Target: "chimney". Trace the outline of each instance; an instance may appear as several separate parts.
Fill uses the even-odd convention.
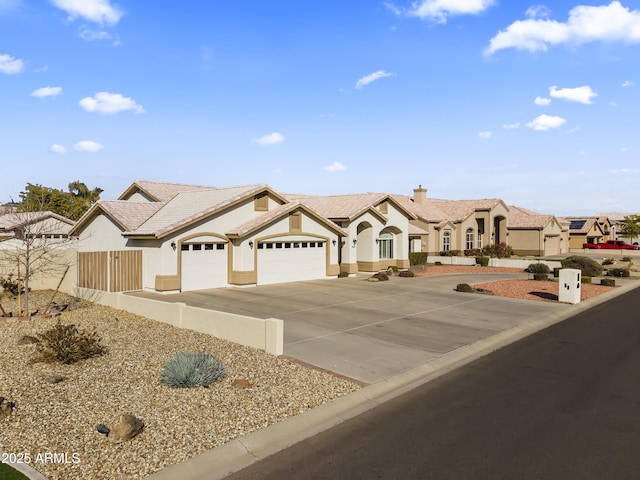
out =
[[[423,188],[421,184],[417,189],[413,189],[414,194],[413,196],[413,200],[416,204],[423,205],[426,203],[427,193],[427,189]]]

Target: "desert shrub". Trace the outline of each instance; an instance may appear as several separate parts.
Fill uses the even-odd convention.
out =
[[[64,364],[72,364],[82,360],[102,355],[106,353],[106,349],[101,345],[101,340],[95,330],[89,331],[80,331],[74,324],[64,325],[59,322],[53,327],[43,333],[37,334],[39,341],[36,345],[36,352],[31,362],[59,363]]]
[[[481,256],[482,251],[480,250],[482,249],[475,248],[473,249],[465,249],[464,251],[464,255],[467,256],[471,256],[476,257]]]
[[[495,258],[508,258],[513,254],[513,250],[511,246],[503,242],[498,244],[487,245],[482,248],[483,255]]]
[[[398,276],[400,277],[411,278],[415,276],[414,272],[410,270],[406,269],[407,270],[402,270],[400,271]]]
[[[534,273],[534,280],[541,281],[546,281],[549,279],[548,274],[549,273]]]
[[[557,278],[559,277],[559,273],[561,269],[560,267],[554,267],[553,270],[553,275],[556,279]]]
[[[387,267],[387,273],[396,274],[397,274],[399,269],[398,268],[397,266],[391,266]]]
[[[616,262],[614,261],[616,260],[609,258],[602,260],[602,264],[603,266],[608,265],[612,265]]]
[[[460,256],[461,251],[459,250],[443,250],[439,252],[440,257],[441,256],[446,257]]]
[[[380,281],[388,281],[389,279],[389,275],[385,272],[379,272],[374,274],[373,274],[371,278],[376,278]]]
[[[489,264],[490,257],[486,256],[478,256],[474,259],[476,260],[476,264],[483,266],[488,266]]]
[[[472,293],[475,291],[473,287],[472,288],[469,284],[463,283],[456,285],[456,291],[461,292],[468,293]]]
[[[614,287],[615,285],[615,279],[611,278],[604,278],[600,280],[600,285],[605,286]]]
[[[170,358],[164,366],[160,374],[160,381],[169,386],[175,388],[188,388],[200,386],[207,387],[212,383],[226,377],[226,371],[224,366],[211,354],[200,352],[183,351],[175,354]]]
[[[581,270],[583,276],[589,276],[589,277],[602,275],[603,267],[599,263],[592,259],[587,257],[581,256],[571,256],[561,261],[563,268],[577,269]]]
[[[547,264],[541,263],[531,263],[527,268],[528,272],[535,274],[546,274],[550,273],[550,269]]]
[[[18,295],[19,290],[20,286],[18,281],[13,279],[13,275],[11,273],[6,277],[0,277],[0,284],[5,292],[8,292],[14,296]],[[24,289],[21,290],[24,292]]]
[[[442,266],[443,265],[441,261],[436,261],[435,263],[434,261],[434,265],[438,266]]]
[[[613,277],[629,277],[630,275],[630,270],[627,268],[612,268],[608,270],[607,275]]]
[[[632,262],[632,258],[630,256],[626,256],[622,258],[622,261],[631,263]]]
[[[410,251],[409,256],[410,265],[426,265],[426,264],[428,260],[428,252],[411,252]]]
[[[585,284],[591,284],[592,282],[592,277],[590,276],[582,276],[582,283]]]

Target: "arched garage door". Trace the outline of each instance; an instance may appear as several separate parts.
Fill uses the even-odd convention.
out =
[[[181,291],[187,291],[207,289],[223,287],[227,285],[228,276],[227,269],[228,262],[227,257],[227,243],[199,242],[184,242],[181,247],[182,260],[181,277]]]
[[[308,240],[271,240],[258,243],[257,260],[257,284],[272,284],[326,278],[326,241]]]

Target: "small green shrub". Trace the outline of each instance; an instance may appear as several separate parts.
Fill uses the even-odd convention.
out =
[[[532,263],[527,267],[528,272],[535,274],[546,274],[550,273],[550,269],[548,265],[543,263]]]
[[[78,330],[74,324],[64,325],[58,322],[54,327],[40,334],[36,334],[40,342],[36,344],[36,351],[34,356],[31,361],[34,363],[39,362],[51,363],[72,364],[82,360],[102,355],[106,353],[106,349],[100,344],[101,340],[95,330],[87,332]]]
[[[556,279],[557,278],[559,277],[559,273],[561,269],[560,267],[554,267],[553,270],[553,275]]]
[[[456,285],[456,291],[461,292],[467,293],[471,293],[475,292],[475,289],[468,284],[464,283],[463,283]]]
[[[476,264],[487,267],[489,264],[490,257],[486,256],[476,256],[475,261],[476,259]]]
[[[442,266],[443,265],[441,261],[436,261],[435,263],[434,261],[434,265],[438,266]]]
[[[406,269],[404,270],[400,270],[399,274],[398,275],[399,277],[410,278],[414,277],[415,275],[413,271]]]
[[[622,258],[622,261],[631,263],[632,262],[632,258],[630,256],[626,256]]]
[[[629,277],[630,275],[630,270],[627,268],[612,268],[608,270],[607,275],[613,277]]]
[[[376,278],[380,281],[388,281],[389,279],[389,275],[385,272],[379,272],[374,274],[373,274],[371,278]]]
[[[461,251],[459,250],[443,250],[439,252],[440,257],[441,256],[446,257],[460,256]]]
[[[173,388],[188,388],[200,386],[207,387],[213,382],[221,380],[226,377],[226,371],[224,366],[211,354],[200,352],[183,351],[175,354],[170,358],[164,366],[160,374],[160,381],[165,384]]]
[[[609,258],[602,260],[602,265],[604,266],[609,265],[613,265],[615,262],[615,260],[610,258]]]
[[[600,280],[600,285],[605,286],[614,287],[615,285],[615,279],[611,278],[604,278]]]
[[[417,265],[426,265],[428,260],[428,252],[411,252],[410,251],[409,256],[410,265],[414,266]]]
[[[390,271],[394,273],[395,274],[397,274],[399,269],[398,268],[397,266],[391,266],[387,267],[387,269],[388,273]]]
[[[549,277],[548,278],[548,273],[534,273],[534,280],[541,281],[548,281]]]
[[[497,258],[508,258],[513,254],[513,250],[511,246],[503,242],[502,243],[491,245],[487,245],[482,248],[482,253],[486,256]]]
[[[599,263],[592,259],[588,257],[580,256],[571,256],[561,261],[561,263],[563,268],[577,269],[581,270],[583,276],[587,276],[592,277],[601,275],[603,268]]]
[[[582,283],[587,284],[591,284],[592,282],[592,277],[590,276],[582,276]]]

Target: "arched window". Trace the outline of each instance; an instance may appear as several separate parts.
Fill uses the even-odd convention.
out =
[[[473,249],[474,247],[474,232],[472,228],[470,228],[466,230],[466,249]]]
[[[451,234],[448,230],[443,233],[443,250],[446,251],[450,250],[451,244]]]
[[[394,248],[393,239],[393,234],[389,232],[382,232],[377,240],[379,251],[379,259],[394,259],[393,252]]]

